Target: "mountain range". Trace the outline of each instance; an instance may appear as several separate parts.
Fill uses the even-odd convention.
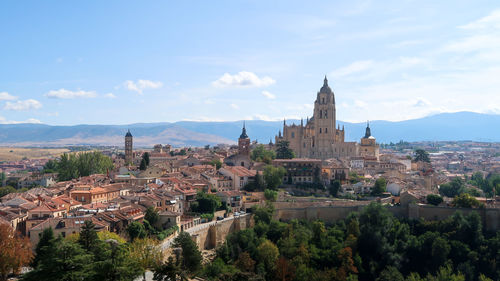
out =
[[[208,144],[212,145],[222,143],[235,144],[243,126],[243,121],[212,122],[181,121],[169,123],[139,123],[127,125],[87,125],[57,126],[41,124],[0,124],[0,146],[57,146],[80,145],[123,145],[125,134],[129,128],[134,137],[134,146],[149,147],[157,143],[170,144],[177,147],[182,146],[202,146]],[[369,121],[372,134],[379,143],[397,142],[401,140],[410,141],[457,141],[466,140],[490,142],[500,142],[500,115],[487,114],[468,112],[458,112],[454,113],[443,113],[416,119],[395,122],[387,121]],[[268,143],[282,129],[283,121],[247,120],[245,124],[249,137],[262,143]],[[353,123],[338,121],[340,127],[344,126],[346,133],[346,141],[358,141],[365,133],[366,123]],[[286,120],[287,124],[299,124],[301,120]]]

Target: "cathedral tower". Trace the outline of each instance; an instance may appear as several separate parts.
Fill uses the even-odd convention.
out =
[[[128,164],[133,162],[133,137],[129,129],[125,136],[125,160],[126,164]]]

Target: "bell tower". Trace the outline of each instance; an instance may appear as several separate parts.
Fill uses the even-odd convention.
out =
[[[125,136],[125,160],[126,164],[134,162],[133,161],[133,137],[129,129]]]
[[[245,122],[243,125],[242,132],[238,140],[238,151],[240,155],[247,155],[247,157],[250,153],[250,140],[246,132]]]

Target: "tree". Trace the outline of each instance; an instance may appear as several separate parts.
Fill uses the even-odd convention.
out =
[[[464,208],[477,208],[482,207],[485,205],[481,203],[478,200],[467,193],[463,193],[456,197],[455,197],[452,203],[455,207]]]
[[[140,163],[139,169],[142,171],[146,170],[147,168],[146,160],[143,158]]]
[[[148,221],[151,225],[155,226],[158,222],[160,218],[158,211],[155,207],[151,206],[147,208],[146,213],[144,219]]]
[[[341,188],[341,184],[340,181],[336,180],[332,182],[328,188],[328,190],[331,196],[336,197],[338,196],[338,193]]]
[[[174,247],[178,247],[182,248],[182,267],[188,270],[193,273],[197,271],[200,268],[202,259],[201,253],[198,249],[197,245],[192,239],[189,233],[185,232],[181,232],[175,239],[173,245]]]
[[[241,253],[240,253],[237,260],[235,264],[240,270],[250,272],[254,271],[255,263],[257,263],[253,260],[248,252],[243,252]]]
[[[17,191],[14,187],[10,186],[6,186],[4,187],[0,187],[0,198],[8,194],[17,192]],[[1,181],[0,183],[1,185]]]
[[[105,241],[94,256],[95,261],[92,264],[92,276],[91,280],[96,280],[124,281],[133,280],[142,274],[142,270],[138,262],[130,257],[130,252],[127,245],[119,243],[112,239],[110,239]]]
[[[92,264],[92,255],[86,252],[79,244],[55,237],[53,243],[45,247],[45,251],[49,254],[40,259],[38,265],[31,271],[23,275],[22,280],[29,281],[72,280],[90,280],[94,271],[91,270]]]
[[[443,202],[443,198],[440,196],[436,194],[430,194],[426,196],[427,202],[428,203],[436,206],[442,203]]]
[[[142,156],[142,157],[145,161],[146,166],[149,166],[150,164],[150,154],[147,152],[145,152]]]
[[[197,205],[193,205],[192,207],[193,211],[203,213],[208,213],[213,214],[216,210],[222,206],[222,202],[218,196],[214,194],[209,194],[201,191],[197,193],[196,199]]]
[[[128,233],[131,241],[133,241],[137,238],[145,238],[147,233],[146,232],[144,225],[139,222],[135,221],[128,225],[127,230]]]
[[[274,202],[276,201],[278,196],[278,192],[270,189],[266,189],[264,193],[264,195],[267,201],[268,200]]]
[[[88,176],[92,174],[105,173],[111,169],[113,169],[113,164],[112,160],[108,157],[97,151],[87,152],[78,153],[77,155],[64,153],[61,157],[56,164],[58,175],[58,181],[65,181],[77,178],[83,176]]]
[[[405,279],[403,276],[396,267],[390,266],[388,266],[382,271],[376,281],[404,281]]]
[[[176,280],[184,281],[188,280],[187,276],[184,273],[180,267],[179,262],[177,259],[174,263],[174,259],[171,255],[166,262],[157,266],[154,270],[154,275],[153,280],[158,281],[178,281]]]
[[[277,159],[290,159],[295,158],[295,154],[292,149],[289,148],[289,141],[282,140],[277,143],[276,158]]]
[[[257,248],[257,260],[265,266],[266,272],[270,273],[274,272],[277,260],[278,260],[279,255],[279,251],[275,244],[273,243],[269,240],[265,239]]]
[[[429,153],[422,149],[418,149],[416,150],[415,151],[415,156],[414,161],[417,162],[423,162],[430,163]]]
[[[458,177],[454,177],[449,183],[442,184],[439,188],[439,192],[443,195],[449,197],[454,197],[458,195],[463,192],[465,188],[465,184],[462,178]]]
[[[275,167],[271,165],[266,165],[268,166],[265,166],[263,174],[264,174],[264,180],[267,186],[267,188],[274,190],[276,189],[282,184],[284,176],[286,175],[286,170],[282,167]]]
[[[95,229],[95,224],[90,220],[86,220],[80,232],[78,242],[82,247],[85,251],[90,251],[94,250],[99,239],[97,233]]]
[[[222,166],[222,162],[220,160],[216,159],[211,161],[208,163],[216,168],[216,170],[219,170]]]
[[[267,164],[271,164],[272,160],[276,158],[276,152],[275,152],[271,150],[267,150],[263,144],[259,144],[256,148],[253,149],[251,155],[251,159],[258,162],[263,162]]]
[[[32,252],[30,248],[30,243],[28,237],[21,237],[16,234],[10,225],[2,223],[0,223],[0,280],[3,281],[7,280],[7,277],[9,273],[19,274],[21,268],[28,265],[32,258]]]
[[[44,229],[41,235],[38,243],[35,249],[35,256],[33,260],[32,259],[31,267],[35,268],[37,267],[41,260],[46,259],[51,254],[48,249],[52,249],[54,246],[54,234],[52,228],[47,228],[45,229]]]
[[[371,192],[372,195],[379,195],[385,192],[386,192],[386,186],[387,184],[385,178],[381,177],[375,181],[375,184]]]
[[[135,239],[130,245],[130,254],[131,258],[135,260],[143,270],[143,280],[146,280],[145,271],[149,269],[153,269],[157,267],[161,264],[163,258],[163,254],[158,242],[154,240],[149,238],[143,239]]]

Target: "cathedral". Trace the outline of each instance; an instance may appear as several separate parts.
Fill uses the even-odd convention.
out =
[[[374,157],[378,157],[378,147],[368,125],[365,137],[361,139],[361,146],[356,142],[345,142],[345,132],[344,127],[336,126],[336,107],[334,94],[328,84],[328,81],[325,75],[324,83],[317,95],[314,105],[314,110],[313,117],[307,119],[305,125],[302,119],[299,125],[287,125],[285,120],[283,126],[283,132],[280,131],[278,136],[276,136],[275,141],[285,140],[289,142],[289,146],[294,152],[296,157],[303,158],[328,159],[332,158],[361,156]]]

